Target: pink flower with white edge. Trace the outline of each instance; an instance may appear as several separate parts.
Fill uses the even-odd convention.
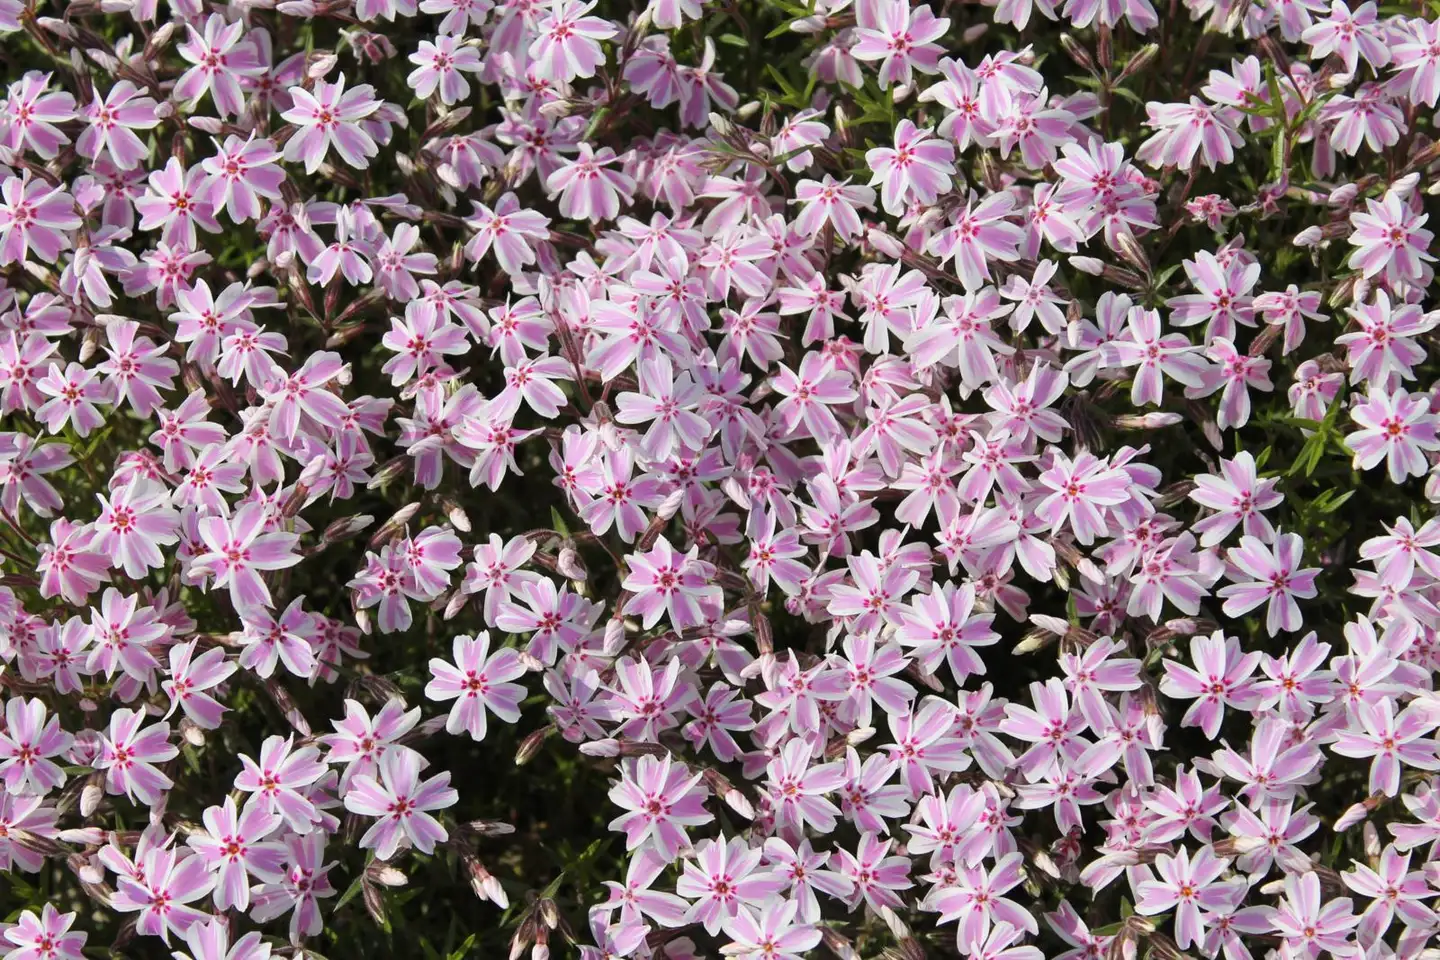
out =
[[[202,816],[205,829],[189,836],[186,842],[216,875],[213,896],[217,909],[247,911],[250,904],[250,876],[262,882],[279,882],[286,847],[276,840],[266,840],[281,824],[283,819],[278,813],[266,812],[259,804],[249,803],[240,813],[233,797],[226,797],[222,805],[207,807]]]
[[[15,960],[84,960],[83,950],[88,935],[82,931],[70,932],[76,916],[74,912],[62,914],[51,904],[47,903],[42,908],[39,916],[27,909],[20,914],[16,923],[7,926],[2,936],[9,946],[0,945],[6,956]]]
[[[1356,248],[1348,260],[1348,266],[1361,271],[1366,278],[1372,278],[1382,273],[1391,284],[1422,281],[1425,275],[1424,263],[1434,261],[1428,250],[1434,234],[1423,228],[1429,216],[1414,210],[1395,191],[1390,191],[1379,201],[1366,198],[1366,212],[1351,213],[1350,221],[1354,229],[1347,240]]]
[[[375,98],[375,89],[367,83],[345,90],[345,78],[342,72],[334,83],[317,80],[312,91],[299,86],[290,87],[288,92],[295,105],[281,116],[301,129],[285,143],[284,158],[292,162],[303,162],[307,173],[314,174],[333,147],[347,165],[362,169],[368,167],[370,158],[378,155],[379,147],[362,123],[381,109],[385,102]]]
[[[1248,885],[1242,880],[1220,880],[1230,861],[1216,857],[1209,847],[1201,847],[1192,858],[1183,844],[1173,856],[1161,855],[1156,858],[1155,869],[1159,879],[1141,881],[1137,886],[1136,911],[1145,916],[1154,916],[1171,910],[1175,910],[1174,933],[1177,944],[1187,950],[1191,944],[1203,942],[1206,932],[1206,922],[1201,907],[1216,913],[1235,909],[1244,897]]]
[[[103,736],[101,751],[93,762],[94,767],[105,772],[105,786],[109,795],[127,795],[132,801],[152,805],[174,785],[172,780],[158,769],[157,765],[172,759],[180,752],[169,741],[170,725],[164,721],[141,729],[145,716],[144,712],[121,708],[112,713],[107,734]]]
[[[1250,679],[1262,655],[1258,652],[1242,653],[1237,638],[1225,638],[1220,630],[1211,635],[1193,637],[1189,643],[1193,667],[1166,659],[1164,663],[1166,674],[1160,685],[1161,693],[1172,698],[1197,700],[1187,710],[1182,720],[1182,726],[1199,726],[1209,739],[1217,737],[1226,705],[1241,710],[1253,710],[1261,696],[1257,681]]]
[[[550,7],[535,25],[535,37],[528,49],[529,57],[535,62],[537,73],[543,78],[564,83],[580,78],[591,78],[606,59],[599,41],[609,40],[619,32],[614,23],[602,18],[585,15],[596,6],[596,0],[552,0]]]
[[[683,764],[675,762],[668,753],[663,759],[648,755],[625,759],[621,769],[621,779],[609,792],[610,800],[626,811],[610,823],[610,829],[625,832],[627,852],[653,848],[665,863],[673,861],[688,842],[687,827],[700,826],[715,819],[704,807],[705,789],[699,785],[703,774],[691,774]]]
[[[214,576],[216,588],[228,586],[236,610],[258,607],[270,608],[275,604],[260,572],[285,569],[299,563],[302,558],[294,551],[300,538],[296,534],[282,531],[264,532],[269,515],[266,506],[254,501],[239,506],[232,517],[204,517],[199,522],[199,531],[206,549],[194,558],[191,568]]]
[[[715,574],[714,566],[698,558],[698,545],[681,555],[662,534],[652,550],[643,554],[631,554],[627,560],[629,571],[621,585],[632,594],[625,606],[625,613],[640,616],[646,630],[658,622],[662,615],[668,615],[671,625],[678,630],[708,622],[707,609],[718,610],[723,595],[720,587],[712,584]]]
[[[1353,464],[1356,469],[1370,470],[1384,460],[1391,480],[1398,485],[1410,476],[1423,476],[1430,468],[1425,452],[1440,450],[1440,416],[1432,412],[1429,394],[1411,393],[1402,387],[1393,391],[1374,389],[1350,410],[1350,417],[1360,428],[1346,437],[1345,443],[1354,455]]]
[[[449,808],[458,802],[459,793],[450,786],[450,773],[446,771],[420,782],[421,757],[412,750],[389,751],[379,762],[379,778],[363,775],[356,776],[344,798],[346,811],[377,819],[362,837],[359,844],[362,849],[373,849],[378,860],[390,860],[403,842],[426,854],[433,854],[436,844],[448,840],[449,832],[430,812]]]
[[[44,795],[65,784],[66,776],[62,769],[49,758],[65,754],[73,742],[73,737],[61,727],[59,716],[51,716],[46,720],[46,705],[40,700],[14,696],[5,703],[6,729],[0,733],[0,776],[8,793],[18,795]]]
[[[866,152],[866,162],[873,172],[870,187],[881,185],[881,205],[888,214],[899,216],[911,201],[927,205],[935,204],[939,196],[950,190],[955,150],[951,143],[934,137],[931,128],[919,129],[910,119],[903,119],[896,128],[893,147],[876,147]]]
[[[456,700],[447,717],[446,730],[454,735],[464,730],[476,741],[483,740],[487,731],[487,712],[493,713],[503,722],[513,724],[520,718],[519,706],[526,693],[522,685],[509,682],[525,674],[526,668],[517,651],[507,647],[491,653],[489,631],[482,631],[474,637],[456,636],[453,642],[453,662],[432,658],[429,665],[432,678],[425,688],[426,698],[436,701]]]

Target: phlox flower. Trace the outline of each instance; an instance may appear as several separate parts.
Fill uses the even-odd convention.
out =
[[[374,849],[376,858],[389,860],[404,841],[423,853],[432,854],[436,844],[449,839],[449,832],[431,813],[454,805],[459,800],[459,793],[449,786],[450,774],[447,770],[423,781],[419,778],[422,760],[419,755],[410,750],[393,750],[386,753],[379,761],[379,778],[362,774],[354,777],[344,799],[346,810],[377,819],[360,839],[361,848]]]

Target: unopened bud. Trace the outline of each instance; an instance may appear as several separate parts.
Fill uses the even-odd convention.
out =
[[[1136,415],[1121,415],[1114,418],[1115,425],[1124,429],[1149,430],[1165,428],[1179,423],[1184,419],[1179,413],[1157,411]]]
[[[374,524],[374,516],[360,514],[335,521],[328,525],[322,533],[321,542],[327,544],[343,542],[357,535]]]
[[[447,519],[454,528],[463,533],[469,533],[472,529],[472,525],[468,515],[461,504],[452,498],[442,496],[441,504],[445,511]]]
[[[1123,84],[1127,80],[1143,71],[1155,60],[1159,52],[1159,44],[1151,43],[1144,46],[1133,55],[1119,74],[1116,81],[1117,85]]]
[[[1106,266],[1103,261],[1092,257],[1076,255],[1069,258],[1069,265],[1081,272],[1093,276],[1101,276],[1104,272]]]
[[[370,549],[376,549],[399,534],[420,509],[420,504],[415,501],[397,510],[395,514],[380,527],[372,537],[369,543]]]
[[[338,57],[333,53],[325,53],[313,60],[306,70],[307,76],[311,79],[322,79],[338,65]]]
[[[1078,65],[1083,69],[1093,74],[1097,73],[1095,62],[1088,52],[1074,36],[1068,33],[1062,33],[1059,38],[1060,45],[1066,54]]]
[[[188,125],[202,132],[215,136],[220,134],[224,128],[223,122],[214,117],[198,115],[189,116],[186,121]]]
[[[613,738],[605,738],[599,740],[589,741],[579,746],[579,751],[588,756],[599,758],[613,758],[619,756],[621,749],[621,742]]]
[[[533,732],[525,737],[517,750],[515,761],[517,766],[524,765],[534,759],[550,734],[554,731],[554,726],[547,726]]]
[[[569,580],[584,582],[588,577],[588,571],[572,541],[565,541],[556,555],[556,570]]]

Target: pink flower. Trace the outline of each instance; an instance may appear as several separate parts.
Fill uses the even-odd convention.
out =
[[[520,717],[519,704],[526,694],[523,685],[507,682],[524,675],[526,668],[514,648],[503,648],[489,654],[490,640],[488,632],[482,630],[476,637],[456,636],[453,642],[453,663],[437,658],[430,659],[429,667],[432,677],[425,689],[426,698],[436,701],[456,700],[449,713],[446,725],[447,732],[457,734],[464,729],[476,741],[483,740],[487,730],[486,712],[495,713],[503,722],[514,724]]]
[[[1344,62],[1346,74],[1354,74],[1361,56],[1377,71],[1389,63],[1392,55],[1379,22],[1376,3],[1366,1],[1353,11],[1344,0],[1333,0],[1328,17],[1317,21],[1303,31],[1300,40],[1311,47],[1311,59],[1322,59],[1337,52]]]
[[[197,658],[194,654],[198,641],[190,641],[172,646],[169,652],[169,677],[162,682],[162,688],[171,701],[170,714],[178,705],[192,722],[204,729],[218,729],[227,708],[206,692],[228,679],[238,668],[237,664],[226,660],[224,649],[217,647],[207,650]]]
[[[1351,950],[1350,932],[1361,920],[1352,913],[1352,901],[1345,896],[1322,901],[1319,877],[1312,871],[1287,874],[1284,879],[1285,896],[1271,914],[1272,929],[1279,933],[1284,942],[1283,947],[1290,956],[1316,960],[1323,951],[1340,956]]]
[[[1105,513],[1101,508],[1118,506],[1130,500],[1129,488],[1132,481],[1129,475],[1086,452],[1081,452],[1073,462],[1058,450],[1054,455],[1054,465],[1039,476],[1041,484],[1051,491],[1036,508],[1037,515],[1050,524],[1053,532],[1068,524],[1081,544],[1091,544],[1097,535],[1108,535]]]
[[[685,916],[686,922],[700,922],[712,936],[718,933],[723,923],[732,920],[744,909],[760,909],[787,884],[780,874],[758,869],[763,854],[759,847],[750,848],[742,838],[725,839],[723,835],[718,839],[705,841],[697,846],[694,860],[685,862],[683,873],[676,883],[676,893],[693,902]]]
[[[268,138],[257,139],[253,134],[246,139],[231,135],[227,136],[223,147],[213,156],[202,161],[201,168],[207,176],[202,187],[203,199],[215,210],[226,209],[232,221],[238,224],[261,217],[260,196],[273,201],[281,198],[280,186],[286,175],[278,162],[283,155]]]
[[[69,92],[48,90],[51,74],[30,70],[9,87],[6,110],[0,114],[0,143],[15,152],[27,147],[43,159],[50,160],[56,156],[60,147],[70,142],[70,138],[56,126],[75,118],[75,99]]]
[[[1198,521],[1192,528],[1200,537],[1200,543],[1207,548],[1223,542],[1237,526],[1241,526],[1244,534],[1265,542],[1274,540],[1275,528],[1260,512],[1278,506],[1285,499],[1276,489],[1279,478],[1259,480],[1254,458],[1249,452],[1241,451],[1233,459],[1220,461],[1221,477],[1203,473],[1194,477],[1196,488],[1190,492],[1189,498],[1214,512]]]
[[[263,942],[260,931],[251,931],[231,944],[229,925],[224,917],[216,917],[191,924],[185,932],[185,938],[190,954],[176,952],[173,956],[185,960],[269,960],[271,947]]]
[[[867,151],[866,162],[873,172],[870,186],[881,185],[882,208],[892,215],[900,215],[911,201],[927,205],[933,205],[939,196],[950,191],[955,149],[949,142],[933,138],[931,129],[919,129],[906,118],[896,128],[893,148],[879,147]]]
[[[1020,259],[1019,248],[1024,238],[1023,229],[1004,220],[1015,208],[1015,198],[1009,193],[992,194],[977,202],[973,192],[964,209],[951,224],[929,239],[926,249],[944,261],[954,258],[957,273],[967,291],[978,291],[991,277],[987,260],[1014,261]]]
[[[1437,433],[1440,417],[1431,412],[1429,395],[1409,392],[1402,388],[1391,391],[1373,387],[1364,400],[1356,404],[1350,411],[1351,419],[1361,428],[1346,437],[1345,443],[1354,455],[1353,464],[1356,469],[1370,470],[1385,459],[1391,481],[1401,483],[1409,476],[1425,475],[1429,467],[1424,451],[1440,450],[1440,437]]]
[[[873,209],[875,192],[871,187],[850,184],[849,178],[839,182],[827,173],[822,181],[805,179],[797,183],[793,202],[803,204],[803,209],[794,222],[796,228],[805,234],[817,234],[828,223],[842,242],[847,242],[861,235],[863,227],[858,210]]]
[[[1361,915],[1357,936],[1362,944],[1371,945],[1385,934],[1398,914],[1405,928],[1401,943],[1407,939],[1406,934],[1428,935],[1440,922],[1440,917],[1424,900],[1432,898],[1438,894],[1427,882],[1423,871],[1410,871],[1410,855],[1401,853],[1392,843],[1384,848],[1375,869],[1361,862],[1355,862],[1352,870],[1341,874],[1341,879],[1351,890],[1373,901]]]
[[[1350,218],[1354,230],[1347,240],[1357,248],[1349,257],[1348,266],[1360,270],[1366,278],[1372,278],[1383,272],[1388,282],[1394,284],[1404,281],[1421,282],[1425,275],[1424,263],[1436,260],[1427,252],[1434,233],[1422,228],[1428,220],[1428,215],[1414,211],[1395,192],[1389,191],[1381,201],[1366,198],[1366,212],[1353,212]],[[1342,0],[1334,0],[1337,7],[1343,6]]]
[[[0,775],[9,794],[42,796],[64,784],[67,775],[50,758],[64,754],[71,746],[74,738],[61,727],[59,717],[52,716],[46,721],[46,706],[41,700],[13,697],[5,703],[6,729],[0,733]]]
[[[274,604],[260,571],[280,570],[293,566],[302,559],[294,550],[300,538],[295,534],[284,532],[264,533],[269,511],[257,501],[241,505],[232,517],[204,517],[199,522],[199,532],[207,550],[198,554],[192,562],[192,570],[201,571],[213,576],[215,587],[229,586],[232,601],[238,611],[258,606],[270,609]]]
[[[609,40],[619,32],[609,20],[585,15],[596,6],[596,0],[552,0],[549,10],[535,24],[536,36],[528,48],[528,55],[535,63],[538,76],[563,83],[579,78],[591,78],[606,59],[598,41]]]
[[[29,910],[23,911],[15,924],[4,930],[3,937],[11,946],[5,948],[5,955],[16,960],[83,960],[83,950],[88,934],[79,931],[69,932],[76,916],[74,912],[61,914],[52,903],[43,905],[40,916]]]
[[[1397,714],[1391,697],[1382,697],[1376,704],[1361,702],[1353,704],[1350,725],[1340,732],[1331,750],[1340,755],[1358,758],[1372,757],[1369,782],[1370,792],[1394,796],[1398,793],[1403,765],[1423,770],[1440,770],[1440,750],[1433,738],[1425,736],[1438,725],[1434,713],[1424,705],[1413,704]]]
[[[1136,911],[1142,915],[1151,916],[1171,910],[1175,911],[1175,940],[1182,950],[1205,939],[1206,923],[1201,907],[1216,912],[1236,909],[1248,888],[1243,880],[1220,880],[1221,875],[1230,862],[1216,857],[1208,847],[1201,847],[1192,859],[1183,844],[1174,856],[1161,855],[1156,858],[1155,867],[1160,879],[1140,882],[1137,887]]]
[[[293,738],[273,735],[262,741],[259,762],[244,754],[238,755],[243,770],[235,777],[235,788],[255,795],[246,803],[258,805],[265,812],[279,812],[292,831],[308,834],[320,820],[321,816],[314,802],[301,793],[325,775],[326,769],[316,748],[308,746],[293,750]]]
[[[1205,336],[1207,343],[1217,338],[1234,340],[1237,323],[1253,326],[1253,298],[1250,292],[1258,280],[1261,268],[1258,262],[1245,262],[1239,257],[1233,258],[1223,267],[1211,252],[1200,250],[1193,261],[1184,261],[1186,272],[1197,294],[1171,298],[1166,305],[1172,310],[1171,321],[1175,326],[1191,326],[1206,321]]]
[[[468,227],[476,231],[464,248],[466,257],[475,262],[480,261],[488,250],[493,250],[502,269],[511,276],[518,275],[524,267],[535,262],[536,255],[533,249],[537,242],[549,239],[549,218],[537,211],[524,209],[513,192],[507,192],[496,202],[494,210],[477,201],[472,201],[473,214],[465,220]]]
[[[1188,104],[1150,102],[1146,104],[1148,118],[1144,124],[1157,131],[1138,148],[1135,159],[1155,167],[1174,167],[1189,170],[1197,156],[1212,171],[1218,165],[1231,163],[1234,159],[1234,149],[1245,142],[1226,115],[1192,95]]]
[[[731,942],[726,949],[727,954],[742,960],[801,960],[810,955],[822,940],[821,932],[814,926],[795,922],[798,907],[794,902],[770,902],[758,916],[749,909],[742,909],[722,925]]]
[[[349,166],[363,169],[368,166],[369,158],[377,155],[379,148],[361,122],[378,112],[384,104],[375,98],[373,86],[363,84],[346,90],[343,72],[334,84],[317,79],[313,93],[299,86],[289,87],[289,94],[295,105],[281,116],[301,129],[285,143],[284,158],[292,162],[304,162],[307,173],[314,173],[326,157],[332,145]]]
[[[258,803],[248,803],[242,813],[238,812],[233,798],[227,797],[222,806],[211,806],[203,812],[205,831],[192,834],[186,842],[216,875],[213,896],[217,909],[247,911],[250,904],[250,875],[263,882],[278,882],[286,849],[281,842],[264,840],[283,822],[279,814],[264,811]]]
[[[178,756],[179,750],[169,742],[170,724],[162,722],[140,729],[145,717],[144,712],[121,708],[112,713],[107,734],[103,736],[101,753],[93,762],[95,769],[106,771],[105,784],[107,792],[112,795],[125,795],[135,802],[153,806],[173,785],[173,781],[155,766]]]
[[[378,818],[360,839],[360,848],[374,849],[377,859],[390,860],[403,841],[407,841],[422,853],[433,854],[436,844],[449,838],[448,830],[429,812],[448,808],[458,802],[459,793],[449,786],[451,774],[447,771],[420,782],[419,777],[422,761],[419,755],[409,750],[387,751],[379,762],[380,779],[365,775],[356,775],[344,797],[345,807],[350,812]]]
[[[1259,652],[1242,653],[1237,638],[1226,639],[1219,630],[1210,636],[1197,636],[1191,639],[1190,646],[1193,668],[1168,659],[1164,661],[1166,675],[1161,684],[1160,691],[1170,698],[1195,700],[1182,719],[1182,726],[1199,726],[1209,739],[1216,738],[1226,705],[1242,710],[1251,710],[1259,702],[1260,692],[1256,681],[1250,679],[1260,659]]]
[[[172,932],[184,935],[193,924],[205,922],[206,914],[189,904],[209,894],[215,881],[202,858],[184,851],[157,847],[150,849],[139,862],[134,876],[117,876],[113,906],[119,912],[137,912],[136,929],[141,935],[158,936],[167,943]]]
[[[131,81],[122,79],[113,86],[103,100],[97,96],[85,105],[84,116],[87,125],[77,143],[77,150],[84,157],[98,160],[104,155],[108,156],[120,171],[129,170],[139,165],[149,154],[149,148],[134,131],[154,129],[161,121],[156,109],[158,105],[152,98],[140,95],[140,90]]]
[[[0,186],[0,265],[13,263],[24,264],[32,252],[45,263],[55,263],[62,252],[73,245],[68,232],[80,228],[82,221],[77,213],[73,197],[59,187],[52,186],[43,180],[33,179],[27,172],[21,176],[8,176]]]
[[[559,211],[564,218],[597,222],[615,219],[623,207],[631,204],[635,187],[634,179],[623,172],[609,169],[609,165],[620,159],[610,147],[604,147],[596,152],[589,143],[582,143],[573,159],[559,166],[547,178],[545,185],[551,196],[559,195]],[[579,0],[555,0],[557,6],[581,7]]]
[[[72,425],[76,433],[83,438],[105,421],[96,405],[112,405],[113,395],[109,385],[98,377],[99,371],[71,362],[62,370],[58,364],[51,363],[48,374],[36,384],[40,391],[50,397],[35,413],[36,418],[44,422],[52,434],[61,432],[67,424]]]
[[[166,566],[167,561],[159,548],[178,542],[179,514],[168,505],[169,493],[155,481],[137,477],[107,498],[102,494],[95,494],[102,508],[100,516],[95,522],[95,538],[90,545],[92,549],[109,557],[112,565],[120,567],[133,579],[143,578],[149,569]]]
[[[879,81],[882,91],[893,85],[911,85],[915,69],[925,73],[936,73],[943,49],[936,41],[946,34],[951,22],[948,18],[936,18],[928,5],[911,6],[906,0],[863,0],[857,6],[857,40],[850,52],[855,59],[862,61],[880,61]]]
[[[1014,901],[1002,896],[1022,883],[1021,853],[1009,853],[998,858],[989,871],[982,866],[964,866],[957,870],[952,883],[932,889],[922,903],[922,908],[940,913],[939,923],[957,922],[956,937],[957,947],[964,953],[976,951],[986,942],[993,926],[1002,924],[1038,934],[1038,924],[1031,914]]]
[[[471,88],[463,76],[464,72],[479,73],[483,66],[479,51],[474,47],[463,43],[463,37],[442,34],[435,37],[433,41],[421,40],[417,50],[408,59],[418,67],[407,76],[407,82],[420,99],[427,99],[438,89],[442,103],[448,105],[465,100],[469,95]]]
[[[1292,631],[1301,626],[1299,607],[1294,598],[1313,598],[1317,592],[1314,582],[1320,572],[1319,568],[1298,568],[1304,543],[1299,534],[1281,533],[1276,538],[1273,549],[1253,536],[1242,537],[1240,547],[1229,550],[1227,576],[1239,582],[1221,589],[1219,595],[1225,598],[1224,613],[1232,617],[1242,615],[1262,603],[1268,602],[1266,625],[1268,634],[1273,636],[1281,630]]]
[[[329,882],[328,871],[333,865],[324,863],[325,834],[318,831],[302,836],[292,834],[286,838],[288,864],[280,882],[256,885],[252,890],[251,917],[258,923],[264,923],[292,910],[289,934],[293,942],[301,936],[317,936],[323,927],[318,902],[320,898],[333,897],[336,892]]]
[[[246,25],[242,19],[229,24],[221,14],[211,14],[205,22],[203,33],[193,25],[188,25],[189,37],[177,45],[177,52],[192,66],[183,73],[175,85],[174,96],[195,105],[206,92],[210,92],[215,106],[221,117],[237,115],[244,111],[244,96],[241,85],[242,80],[258,76],[266,71],[252,43],[245,39]]]
[[[655,849],[664,863],[672,862],[689,840],[685,828],[709,823],[714,818],[704,807],[705,790],[699,786],[702,774],[691,775],[683,764],[675,763],[668,754],[662,759],[648,755],[626,760],[622,766],[620,782],[610,789],[610,800],[628,812],[610,821],[610,829],[623,831],[626,836],[626,849],[633,852],[642,848]]]

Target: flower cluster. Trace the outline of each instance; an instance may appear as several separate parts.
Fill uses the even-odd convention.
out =
[[[40,898],[0,930],[0,957],[79,960],[88,939],[154,937],[187,960],[260,960],[324,949],[332,922],[360,908],[387,925],[387,888],[459,872],[480,898],[513,909],[512,956],[568,940],[587,958],[799,960],[823,944],[838,956],[1064,958],[1421,958],[1440,936],[1440,518],[1440,403],[1429,184],[1440,171],[1440,26],[1428,6],[1217,0],[1004,0],[984,6],[884,0],[651,0],[643,7],[583,0],[85,0],[0,0],[8,80],[0,104],[0,869],[90,902],[83,914]],[[522,763],[547,750],[605,779],[612,876],[591,891],[481,863],[479,850],[513,825],[461,814],[492,780],[439,757],[513,727]],[[499,910],[474,915],[471,944],[501,923]]]

